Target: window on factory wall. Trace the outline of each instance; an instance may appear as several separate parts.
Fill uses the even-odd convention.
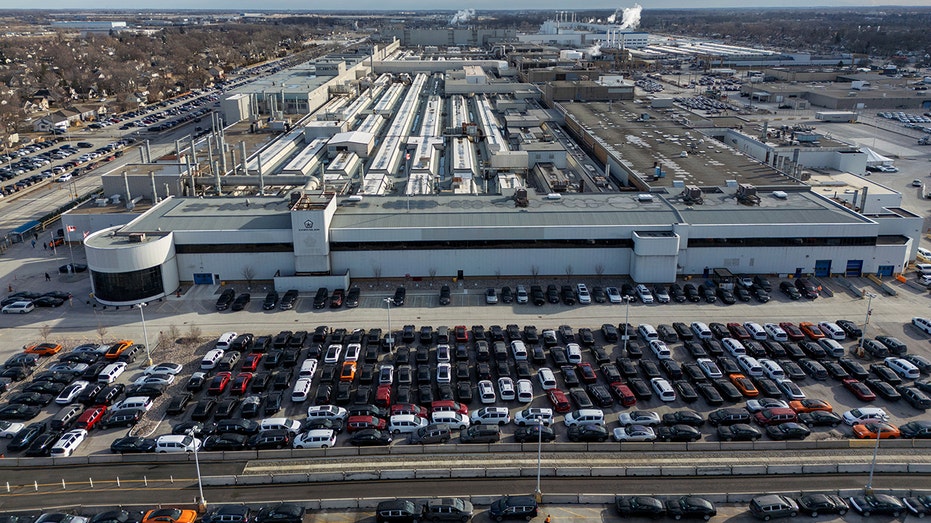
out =
[[[110,273],[91,271],[94,284],[95,296],[99,299],[106,301],[121,302],[146,299],[164,292],[161,265],[149,268],[130,272]]]

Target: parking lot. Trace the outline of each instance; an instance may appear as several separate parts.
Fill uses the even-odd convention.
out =
[[[570,411],[589,406],[603,411],[605,430],[572,430],[572,439],[613,439],[620,415],[638,411],[654,412],[661,420],[635,419],[630,423],[650,425],[655,436],[661,425],[691,423],[690,417],[662,420],[662,415],[688,410],[706,418],[714,410],[731,407],[744,408],[752,396],[732,374],[748,374],[734,355],[715,342],[683,339],[693,322],[720,323],[715,339],[744,335],[727,330],[727,323],[833,322],[843,318],[861,325],[866,303],[834,287],[834,297],[794,301],[774,290],[770,303],[685,303],[616,305],[608,302],[588,305],[498,303],[485,306],[485,287],[456,288],[447,307],[438,306],[438,290],[411,285],[403,307],[391,307],[393,339],[387,340],[387,298],[395,287],[386,283],[384,291],[364,288],[357,309],[313,309],[312,296],[300,296],[291,311],[263,311],[260,300],[254,300],[242,311],[217,313],[214,304],[217,295],[195,288],[185,296],[151,304],[146,310],[151,340],[179,319],[194,319],[212,337],[195,344],[174,343],[154,348],[153,360],[180,364],[180,369],[131,434],[150,437],[171,433],[173,427],[195,417],[208,428],[221,419],[243,417],[243,405],[251,405],[245,416],[257,421],[274,416],[304,423],[309,406],[331,403],[348,410],[378,403],[385,413],[366,407],[363,412],[390,423],[390,405],[409,403],[425,407],[424,415],[431,418],[430,403],[446,399],[462,403],[472,413],[483,407],[504,407],[511,418],[491,440],[508,441],[537,434],[512,421],[527,407],[565,411],[542,386],[538,371],[545,366],[554,372],[556,389],[565,393]],[[804,370],[792,378],[807,398],[826,400],[837,414],[866,405],[884,408],[895,426],[924,417],[922,411],[905,402],[879,398],[866,404],[834,378],[816,379]],[[897,298],[876,298],[868,338],[884,332],[905,341],[911,354],[928,355],[927,335],[905,323],[912,317],[891,312],[927,299],[904,289]],[[215,347],[218,328],[239,334],[253,333],[253,347],[241,347],[239,358],[205,371],[200,368],[204,356]],[[795,349],[808,338],[784,344],[791,349],[783,355],[771,340],[749,348],[757,357],[775,360],[837,362],[837,358]],[[662,362],[647,341],[633,331],[647,322],[660,330],[681,321],[677,342],[665,338],[674,365]],[[97,318],[133,324],[108,328],[108,335],[141,341],[136,310],[90,312]],[[111,442],[129,431],[126,426],[95,430],[77,449],[76,454],[109,452]],[[520,379],[529,380],[533,401],[503,400],[501,378],[509,378],[516,389]],[[141,350],[113,384],[128,386],[142,378],[147,359]],[[304,360],[318,360],[303,402],[291,400]],[[853,438],[851,426],[812,426],[809,439]],[[555,412],[551,427],[556,442],[571,440],[563,412]],[[714,380],[695,366],[699,356],[711,359],[723,374]],[[661,400],[651,378],[665,379],[673,389],[676,399]],[[840,341],[847,354],[870,371],[870,365],[884,366],[880,359],[859,359],[849,353],[856,340]],[[718,441],[717,428],[705,423],[697,427],[702,440]],[[50,419],[62,407],[54,402],[26,423]],[[89,314],[82,306],[61,315],[63,326]],[[379,390],[380,369],[389,365],[394,369],[390,387]],[[165,414],[171,401],[190,393],[180,413]],[[201,389],[187,388],[193,372],[206,372]],[[219,372],[231,373],[222,390],[209,390]],[[335,437],[337,446],[348,445],[352,430],[347,427]],[[481,403],[479,381],[496,396],[493,402]],[[347,348],[358,342],[356,365],[346,363]],[[393,437],[392,445],[408,445],[407,427]],[[528,356],[516,359],[512,342],[522,341]],[[631,341],[624,349],[624,316],[629,315]],[[56,357],[43,357],[36,373],[48,368]],[[459,429],[452,427],[449,442],[462,443]],[[54,315],[65,309],[44,309],[32,314]],[[611,383],[625,383],[634,397],[624,397],[625,391]],[[446,344],[437,336],[442,326],[448,327]],[[767,393],[788,402],[783,389]],[[3,396],[7,399],[28,383],[28,379]],[[625,438],[651,438],[632,430]],[[441,382],[436,381],[438,368],[448,369]],[[670,437],[693,438],[681,429]],[[234,438],[232,445],[243,444],[247,438]],[[3,317],[7,323],[15,323],[20,317]],[[270,449],[287,442],[269,441]],[[766,428],[747,420],[765,435]],[[57,358],[74,348],[68,345]],[[760,377],[751,378],[760,389]]]

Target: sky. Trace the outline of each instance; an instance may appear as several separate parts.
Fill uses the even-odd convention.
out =
[[[20,9],[32,7],[40,9],[118,9],[122,10],[135,9],[173,10],[182,9],[215,9],[224,11],[297,10],[409,10],[510,9],[532,9],[536,10],[557,9],[598,9],[613,10],[617,8],[632,7],[635,2],[622,3],[599,0],[592,0],[583,6],[566,0],[512,0],[508,2],[497,0],[392,0],[388,1],[360,0],[345,2],[310,0],[138,0],[129,3],[124,0],[43,0],[37,5],[28,6],[19,1],[9,0],[0,0],[0,9]],[[927,0],[705,0],[698,2],[683,0],[639,0],[644,10],[672,8],[773,7],[817,7],[882,6],[931,6],[931,1]]]

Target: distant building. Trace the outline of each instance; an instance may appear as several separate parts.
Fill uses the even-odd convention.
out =
[[[128,29],[126,22],[116,21],[111,22],[105,21],[56,21],[51,23],[51,26],[56,29],[60,29],[78,31],[84,34],[108,34],[111,32],[117,32]]]

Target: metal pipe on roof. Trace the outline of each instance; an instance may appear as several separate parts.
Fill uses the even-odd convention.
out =
[[[195,142],[195,137],[193,133],[190,136],[190,145],[191,153],[190,155],[191,159],[191,163],[195,164],[196,165],[197,164],[197,160]]]
[[[144,162],[147,163],[151,163],[151,156],[150,141],[147,139],[144,144],[145,152],[145,158]]]
[[[221,179],[218,168],[219,166],[218,165],[214,165],[215,180],[216,186],[217,196],[222,196],[222,190]]]
[[[246,144],[244,140],[240,142],[241,158],[241,168],[243,174],[248,174],[247,163]]]
[[[211,174],[215,173],[214,167],[213,146],[213,135],[208,135],[207,139],[208,153],[208,163],[211,170]]]
[[[132,199],[132,198],[128,181],[128,173],[125,169],[122,173],[126,192],[126,200],[128,201]]]
[[[157,190],[155,182],[155,172],[153,171],[149,171],[150,183],[151,181],[153,196],[153,203],[158,203],[159,199],[157,194]]]

